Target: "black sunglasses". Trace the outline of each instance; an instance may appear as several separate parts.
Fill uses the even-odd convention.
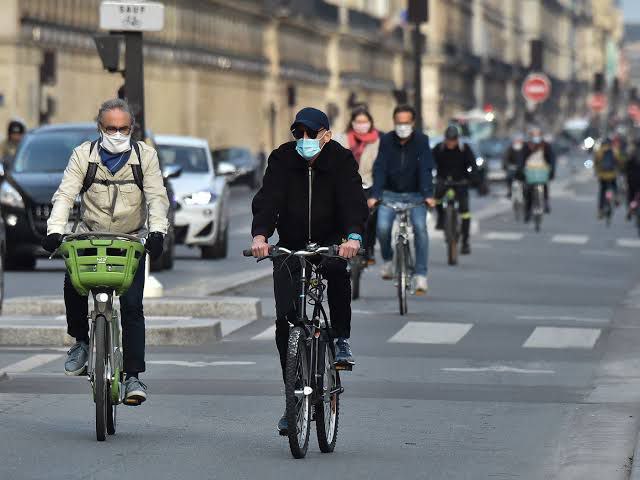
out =
[[[304,133],[306,132],[308,137],[312,139],[316,139],[320,131],[321,130],[314,130],[307,127],[300,125],[298,125],[290,131],[296,140],[300,139],[304,137]]]

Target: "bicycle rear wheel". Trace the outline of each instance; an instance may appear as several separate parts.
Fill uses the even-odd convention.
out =
[[[319,446],[322,453],[330,453],[334,451],[337,439],[339,418],[339,393],[340,383],[339,374],[335,368],[335,358],[333,350],[333,346],[331,342],[321,340],[318,343],[319,349],[318,356],[319,360],[318,365],[318,390],[321,395],[319,401],[315,406],[315,416],[317,437]]]
[[[397,265],[396,269],[397,281],[397,292],[399,304],[399,311],[402,316],[408,313],[407,304],[407,291],[408,287],[407,282],[408,273],[407,266],[407,253],[405,244],[399,243],[396,247],[396,259]]]
[[[96,435],[98,441],[105,441],[107,430],[107,411],[110,410],[110,398],[107,377],[107,365],[108,361],[107,356],[106,319],[101,315],[97,315],[95,322],[94,340],[95,348],[94,390],[95,399],[96,417]]]
[[[308,448],[311,416],[310,399],[311,387],[309,383],[309,361],[306,349],[304,331],[299,327],[291,329],[289,337],[287,354],[285,391],[286,401],[286,414],[288,425],[288,436],[291,453],[297,459],[304,458]]]

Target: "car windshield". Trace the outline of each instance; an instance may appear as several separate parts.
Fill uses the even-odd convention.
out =
[[[223,149],[212,150],[212,154],[214,164],[217,165],[221,162],[227,162],[237,167],[244,166],[251,166],[253,162],[252,154],[249,150],[240,148],[227,148]]]
[[[80,130],[66,130],[34,132],[26,135],[17,153],[12,170],[17,173],[27,172],[34,173],[55,173],[64,171],[74,148],[86,141],[97,139],[97,132],[93,129],[84,129]]]
[[[178,145],[168,145],[158,145],[157,147],[165,167],[175,165],[182,167],[183,173],[209,173],[209,168],[207,158],[206,149],[201,147],[186,146]]]

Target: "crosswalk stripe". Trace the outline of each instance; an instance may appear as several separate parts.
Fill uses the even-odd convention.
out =
[[[601,329],[597,328],[577,328],[555,327],[536,327],[523,345],[524,348],[546,348],[551,349],[574,348],[589,349],[593,348],[601,333]]]
[[[514,241],[520,241],[524,237],[524,233],[512,232],[489,232],[484,236],[488,240],[493,240]]]
[[[37,354],[0,369],[0,376],[6,373],[21,373],[29,371],[61,358],[65,355],[59,354]]]
[[[275,329],[276,329],[275,325],[272,325],[261,333],[251,338],[251,340],[258,341],[273,340],[275,337]]]
[[[617,245],[621,247],[630,248],[640,248],[640,239],[621,238],[617,240]]]
[[[589,237],[586,235],[572,235],[564,234],[566,235],[559,234],[553,236],[551,240],[554,243],[564,244],[583,245],[589,241]]]
[[[410,321],[392,337],[387,341],[393,343],[439,344],[455,344],[461,340],[469,331],[474,324],[450,323],[424,322],[412,322]]]

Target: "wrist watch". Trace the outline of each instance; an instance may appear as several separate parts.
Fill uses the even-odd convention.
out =
[[[355,240],[362,244],[362,239],[361,235],[355,233],[351,233],[348,237],[348,240]]]

